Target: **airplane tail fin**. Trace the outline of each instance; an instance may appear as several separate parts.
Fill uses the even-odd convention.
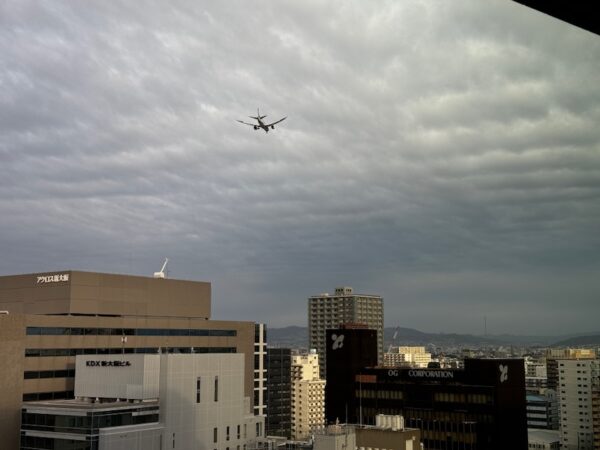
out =
[[[257,108],[257,116],[248,116],[251,118],[258,120],[260,120],[268,116],[265,115],[261,116],[259,110],[259,108]]]

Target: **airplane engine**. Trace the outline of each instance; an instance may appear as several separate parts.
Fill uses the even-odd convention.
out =
[[[271,129],[274,129],[275,128],[273,124],[271,127]]]
[[[253,127],[255,131],[256,130],[259,128],[256,126]]]

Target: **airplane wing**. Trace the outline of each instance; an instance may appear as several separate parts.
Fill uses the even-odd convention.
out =
[[[255,127],[256,125],[257,127],[257,124],[253,124],[249,123],[239,120],[237,120],[238,122],[251,126]]]
[[[268,124],[266,124],[264,125],[268,127],[274,125],[281,122],[287,118],[287,116],[275,122]]]

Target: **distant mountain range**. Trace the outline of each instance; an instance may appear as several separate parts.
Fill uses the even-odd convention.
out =
[[[447,333],[429,333],[410,328],[398,327],[389,327],[384,329],[384,342],[386,347],[390,345],[428,345],[448,347],[474,347],[497,346],[572,346],[593,346],[600,345],[600,333],[589,333],[585,335],[539,336],[525,336],[504,334],[483,336],[467,334]],[[270,346],[298,348],[308,348],[308,327],[290,326],[281,328],[268,328],[268,342]]]

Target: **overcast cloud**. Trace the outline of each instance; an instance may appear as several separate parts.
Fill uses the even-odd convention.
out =
[[[385,325],[414,327],[422,330],[482,333],[485,314],[490,333],[559,333],[600,331],[600,37],[507,0],[474,1],[331,1],[39,2],[17,0],[0,3],[0,275],[70,269],[151,275],[168,255],[171,277],[212,281],[214,318],[265,321],[269,326],[306,325],[306,297],[343,285],[385,297]],[[234,121],[255,113],[258,106],[270,119],[289,118],[267,134]]]

